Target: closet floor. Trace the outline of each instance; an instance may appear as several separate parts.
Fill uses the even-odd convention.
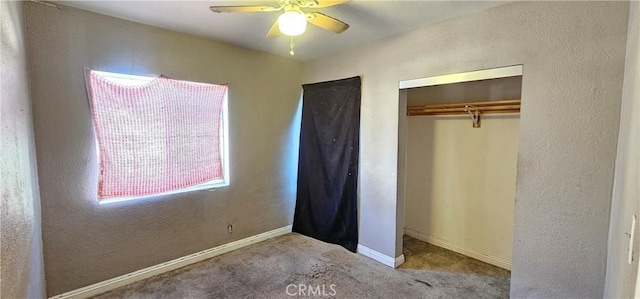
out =
[[[405,263],[398,268],[403,269],[412,269],[429,270],[458,273],[486,275],[498,278],[510,278],[510,271],[475,259],[425,242],[406,235],[403,236],[404,246]]]

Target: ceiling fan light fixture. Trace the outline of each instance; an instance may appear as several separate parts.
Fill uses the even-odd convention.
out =
[[[278,23],[279,29],[283,34],[291,36],[296,36],[301,34],[305,32],[307,23],[307,18],[302,12],[298,11],[287,11],[278,17]]]

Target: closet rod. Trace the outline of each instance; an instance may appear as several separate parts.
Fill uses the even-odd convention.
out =
[[[474,112],[476,111],[482,114],[507,113],[519,113],[520,109],[520,100],[507,100],[503,101],[495,101],[475,102],[448,104],[429,105],[421,106],[411,106],[407,107],[407,116],[424,115],[450,115],[467,114],[471,111]]]
[[[465,111],[464,112],[460,112],[456,111],[457,112],[415,112],[407,113],[407,116],[411,116],[430,115],[465,115],[469,113]],[[514,109],[512,110],[504,110],[488,111],[484,111],[480,114],[500,114],[519,113],[520,111],[521,110]],[[475,110],[470,110],[473,111]]]

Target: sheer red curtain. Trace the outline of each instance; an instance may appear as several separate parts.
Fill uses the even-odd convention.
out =
[[[221,139],[222,129],[222,109],[227,90],[227,85],[207,84],[176,80],[161,76],[141,85],[128,85],[114,82],[94,71],[87,71],[92,114],[98,146],[100,163],[98,189],[98,200],[137,197],[165,193],[209,182],[222,182],[224,174]]]

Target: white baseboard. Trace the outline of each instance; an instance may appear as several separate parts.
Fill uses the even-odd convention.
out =
[[[427,235],[412,229],[405,228],[405,234],[412,237],[417,239],[434,245],[440,247],[468,256],[473,258],[496,266],[502,268],[509,270],[511,269],[511,263],[504,259],[497,257],[472,249],[463,246],[443,239]]]
[[[405,259],[403,254],[396,258],[391,257],[369,248],[358,243],[357,250],[358,253],[377,261],[383,264],[392,268],[395,268],[404,263]]]
[[[399,267],[401,265],[405,262],[405,258],[404,254],[401,254],[401,255],[395,258],[395,268]]]
[[[122,286],[154,276],[205,260],[227,252],[228,252],[286,234],[292,232],[292,225],[284,227],[256,235],[192,254],[130,273],[74,290],[48,298],[51,299],[65,299],[70,298],[74,299],[91,297]]]

